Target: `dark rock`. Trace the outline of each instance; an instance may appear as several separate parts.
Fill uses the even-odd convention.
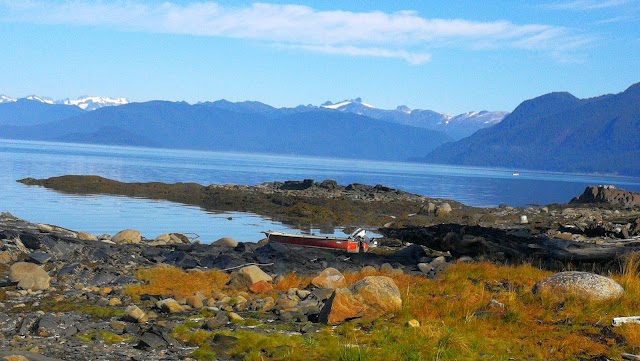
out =
[[[419,259],[428,255],[426,253],[422,246],[415,244],[406,247],[400,250],[394,254],[392,258],[395,259],[420,260]]]
[[[153,332],[144,332],[140,337],[139,344],[135,347],[146,349],[156,349],[165,348],[167,345],[167,343],[162,336],[157,334]]]
[[[36,250],[40,248],[42,243],[39,237],[35,235],[28,233],[20,233],[19,237],[23,244],[28,248],[34,250]]]
[[[125,333],[135,335],[139,334],[141,330],[139,325],[135,323],[131,323],[127,322],[125,325],[124,330]]]
[[[308,189],[312,187],[314,183],[313,179],[305,179],[302,181],[285,181],[283,185],[279,189],[286,190],[304,190]]]
[[[339,187],[337,181],[328,179],[317,184],[318,187],[329,190],[333,190],[338,188]]]
[[[23,319],[21,324],[18,330],[18,334],[21,336],[25,336],[29,335],[33,332],[35,324],[38,320],[38,316],[34,314],[29,314]]]
[[[171,252],[165,256],[165,262],[167,263],[171,263],[175,264],[180,262],[186,255],[187,254],[183,251],[173,251]]]
[[[178,345],[178,342],[173,338],[164,329],[159,326],[152,326],[149,330],[143,333],[140,337],[139,344],[135,347],[145,349],[154,349],[165,348],[168,346],[173,346]]]
[[[60,326],[61,322],[57,317],[52,314],[48,313],[39,318],[36,323],[34,327],[34,332],[37,336],[46,337],[55,336],[59,335],[61,330]]]
[[[30,261],[41,265],[47,262],[53,258],[48,254],[43,252],[36,252],[34,253],[29,254],[28,259]]]
[[[57,277],[63,277],[61,276],[76,274],[79,268],[82,267],[79,263],[73,263],[60,269],[57,274]]]
[[[112,284],[115,279],[116,279],[117,275],[110,273],[105,272],[102,272],[95,274],[95,276],[88,281],[88,285],[93,286],[101,286],[109,284]]]
[[[226,325],[229,321],[229,317],[224,313],[223,312],[219,312],[213,317],[209,319],[205,322],[205,327],[210,330],[215,330]]]

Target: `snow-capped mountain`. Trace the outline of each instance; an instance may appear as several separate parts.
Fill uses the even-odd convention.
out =
[[[445,122],[448,124],[459,122],[468,122],[472,121],[478,124],[485,124],[488,126],[494,125],[500,123],[505,116],[510,113],[503,111],[488,111],[484,111],[476,112],[470,112],[451,117]]]
[[[18,99],[11,98],[7,96],[0,94],[0,103],[5,103],[14,102]]]
[[[50,98],[34,95],[30,95],[20,99],[25,99],[47,104],[58,104],[76,106],[84,110],[90,111],[107,106],[116,106],[130,103],[126,98],[117,98],[94,96],[83,96],[73,100],[68,98],[61,100],[54,100]],[[0,95],[0,103],[16,102],[19,99],[12,98],[5,95]]]
[[[50,104],[54,104],[54,103],[53,99],[49,98],[42,97],[35,95],[30,95],[26,97],[25,98],[25,99],[33,101],[37,101],[43,103]]]
[[[75,100],[67,99],[56,101],[57,104],[72,105],[78,106],[82,109],[90,111],[103,107],[108,106],[115,106],[127,104],[130,102],[125,98],[116,98],[93,96],[84,96]]]
[[[328,101],[322,104],[320,108],[353,113],[376,119],[423,128],[443,131],[453,138],[458,139],[468,136],[480,129],[494,125],[500,122],[509,112],[500,111],[490,111],[470,112],[453,116],[443,113],[436,112],[431,110],[411,109],[404,105],[399,106],[394,110],[387,110],[375,108],[373,105],[362,102],[361,98],[350,99],[335,103]]]

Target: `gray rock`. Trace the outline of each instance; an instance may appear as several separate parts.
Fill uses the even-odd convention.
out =
[[[204,325],[206,329],[211,330],[215,330],[220,328],[224,326],[228,323],[230,322],[229,318],[226,313],[222,312],[218,312],[215,316],[206,320],[205,325]]]
[[[28,255],[28,260],[33,262],[34,263],[41,265],[47,262],[53,258],[47,253],[43,252],[35,252]]]
[[[603,301],[616,299],[621,297],[625,291],[617,282],[610,278],[592,273],[583,272],[570,271],[557,273],[535,284],[533,289],[533,293],[562,298],[568,295],[573,295],[596,301]]]
[[[419,263],[417,266],[420,271],[424,273],[427,273],[431,272],[434,268],[434,267],[427,263]]]

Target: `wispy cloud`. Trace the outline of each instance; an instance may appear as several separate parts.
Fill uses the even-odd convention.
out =
[[[583,11],[603,9],[617,7],[625,5],[631,1],[629,0],[575,0],[571,1],[566,1],[554,3],[545,4],[544,7],[549,9],[562,10],[572,10]]]
[[[460,19],[433,19],[422,17],[413,11],[383,12],[320,11],[307,6],[258,3],[245,6],[224,6],[214,2],[199,2],[186,4],[125,1],[106,2],[90,0],[81,0],[54,2],[39,0],[28,0],[20,1],[0,0],[0,21],[13,21],[43,24],[58,24],[103,27],[126,31],[136,31],[259,40],[277,46],[328,54],[404,59],[411,64],[421,64],[429,61],[434,48],[462,48],[474,50],[489,49],[519,49],[545,52],[554,54],[577,48],[590,40],[586,37],[573,35],[565,28],[541,24],[526,24],[520,25],[507,21],[484,22]],[[579,0],[573,3],[591,3],[594,7],[595,1]],[[625,0],[607,0],[608,4]]]
[[[595,24],[601,25],[605,24],[609,24],[624,23],[637,21],[637,18],[633,16],[629,15],[622,15],[624,16],[619,16],[605,19],[596,21]]]

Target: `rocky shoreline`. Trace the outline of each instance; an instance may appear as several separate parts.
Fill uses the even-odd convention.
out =
[[[303,335],[317,332],[323,327],[354,319],[392,316],[402,308],[400,293],[390,277],[401,275],[435,278],[453,262],[470,262],[489,259],[486,254],[462,254],[453,249],[434,250],[418,243],[386,239],[376,252],[351,254],[265,242],[239,243],[229,239],[221,239],[211,244],[192,242],[177,232],[148,240],[134,230],[125,230],[113,235],[92,235],[51,225],[35,224],[2,212],[0,221],[0,357],[22,356],[29,360],[147,360],[208,359],[194,356],[199,348],[179,330],[186,329],[218,332],[208,345],[217,360],[238,359],[227,352],[239,341],[232,333],[261,326],[259,333],[270,335]],[[387,225],[383,229],[409,229],[411,225],[430,237],[443,228],[442,239],[459,246],[473,244],[471,240],[496,238],[495,233],[471,234],[469,226],[495,230],[520,237],[525,242],[540,238],[559,239],[587,244],[640,243],[640,205],[632,202],[635,198],[614,193],[615,203],[598,196],[610,189],[588,189],[584,192],[597,202],[567,204],[521,208],[501,207],[489,209],[477,209],[452,202],[413,195],[381,186],[350,185],[343,188],[332,181],[316,182],[311,180],[264,184],[256,187],[143,184],[126,184],[93,177],[65,178],[21,181],[26,184],[41,185],[71,192],[163,196],[170,200],[184,201],[187,193],[200,204],[224,204],[233,210],[262,210],[266,215],[289,214],[283,211],[303,204],[328,209],[327,219],[338,217],[346,210],[358,209],[366,224]],[[150,282],[139,274],[140,269],[154,269],[168,267],[193,277],[217,277],[223,281],[224,291],[200,290],[191,294],[160,295],[152,293],[131,294],[131,285],[147,286]],[[303,287],[289,283],[291,274],[309,280]],[[343,278],[350,274],[360,275],[361,280],[348,287]],[[369,299],[371,294],[384,295],[384,299]],[[257,198],[259,206],[249,207]],[[498,263],[509,260],[490,259]]]
[[[407,247],[398,252],[358,254],[335,253],[331,251],[264,243],[237,243],[225,238],[211,244],[190,243],[178,234],[147,240],[131,230],[103,239],[50,225],[36,224],[2,213],[0,217],[0,271],[6,280],[0,289],[0,299],[3,306],[0,312],[0,350],[30,350],[52,357],[67,360],[92,360],[99,354],[101,360],[166,360],[187,359],[195,350],[169,336],[176,325],[188,318],[200,314],[203,306],[207,309],[216,329],[233,331],[244,326],[241,322],[231,322],[230,312],[242,318],[268,319],[278,328],[300,334],[316,330],[319,314],[331,293],[319,288],[315,291],[289,289],[266,301],[262,298],[247,296],[243,302],[230,304],[231,299],[223,295],[201,299],[199,306],[189,306],[187,298],[177,299],[179,313],[157,304],[164,299],[156,295],[145,295],[139,302],[122,293],[128,285],[142,283],[136,277],[136,270],[161,265],[171,266],[190,272],[203,272],[210,269],[225,270],[230,276],[250,265],[256,265],[277,282],[279,277],[292,273],[302,276],[320,275],[323,270],[332,269],[338,273],[365,272],[413,273],[433,277],[446,266],[447,259],[438,252],[426,253],[422,247]],[[43,271],[46,286],[20,286],[11,277],[11,268],[25,263]],[[139,322],[128,317],[131,305],[154,315],[151,321]],[[129,340],[110,348],[99,335]],[[36,355],[29,355],[28,360],[47,360]]]

